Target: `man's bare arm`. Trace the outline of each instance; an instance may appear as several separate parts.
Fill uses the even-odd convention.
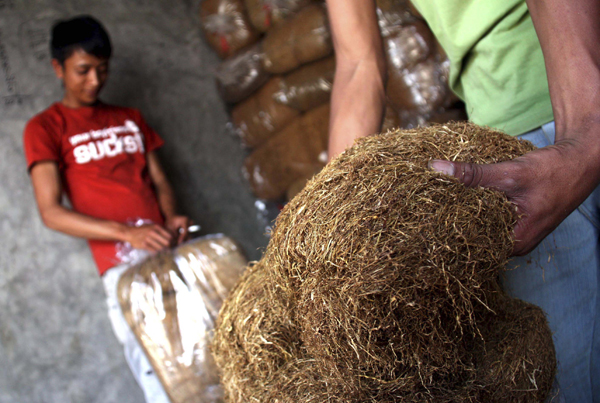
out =
[[[155,152],[148,153],[147,157],[149,173],[156,190],[158,202],[162,213],[165,217],[165,225],[177,238],[178,244],[187,238],[188,232],[187,228],[191,224],[191,220],[187,217],[177,213],[176,200],[173,190]]]
[[[596,0],[528,0],[527,3],[543,50],[556,126],[556,140],[554,145],[537,150],[515,160],[491,165],[476,165],[443,161],[435,161],[431,164],[434,169],[453,175],[469,186],[482,186],[502,190],[516,205],[521,216],[515,228],[515,242],[514,254],[521,255],[528,253],[565,219],[592,191],[600,181],[600,48],[597,44],[600,33],[600,3]]]
[[[135,228],[114,221],[102,220],[72,211],[61,204],[62,192],[59,170],[57,164],[52,161],[43,161],[33,166],[30,173],[37,205],[43,221],[46,226],[54,230],[73,236],[89,239],[122,241],[129,242],[136,248],[157,251],[169,246],[172,239],[171,234],[163,228],[157,225],[152,225]]]
[[[351,146],[356,138],[376,133],[380,129],[385,105],[385,81],[386,69],[382,43],[377,21],[375,4],[374,0],[327,0],[330,24],[332,32],[336,58],[336,69],[331,102],[331,114],[329,132],[329,158],[332,159]]]

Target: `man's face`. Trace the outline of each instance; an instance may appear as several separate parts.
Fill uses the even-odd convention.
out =
[[[67,106],[72,107],[91,106],[97,101],[99,93],[108,78],[108,60],[99,58],[82,50],[75,50],[72,55],[65,60],[63,65],[53,58],[52,62],[56,75],[63,81],[65,90],[63,101]]]

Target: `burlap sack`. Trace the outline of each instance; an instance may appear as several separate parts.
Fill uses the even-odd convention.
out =
[[[302,111],[307,111],[328,102],[330,98],[335,70],[335,57],[331,57],[305,65],[283,77],[280,83],[280,88],[274,95],[275,100],[280,103]]]
[[[222,58],[226,58],[234,54],[241,49],[257,41],[259,37],[259,33],[251,26],[248,19],[243,5],[242,0],[203,0],[200,6],[200,17],[204,34],[208,43],[217,53]]]
[[[325,7],[320,4],[311,4],[301,10],[284,24],[274,27],[266,35],[263,41],[263,49],[265,53],[264,66],[267,71],[273,73],[286,73],[296,68],[302,64],[317,60],[331,54],[333,50]]]
[[[266,83],[271,75],[264,70],[262,59],[264,55],[259,44],[255,45],[237,54],[222,62],[216,71],[215,76],[217,87],[222,98],[229,103],[237,103],[247,98],[253,93]]]
[[[254,193],[259,199],[274,200],[279,200],[284,197],[287,189],[298,179],[312,176],[322,168],[327,161],[327,150],[329,115],[329,105],[323,105],[306,113],[295,119],[281,131],[247,157],[244,164],[244,174],[249,182]]]
[[[313,0],[244,0],[245,4],[251,23],[258,31],[265,32],[273,26],[277,25],[286,19],[291,17],[295,13],[303,7],[310,3]]]
[[[246,260],[232,240],[222,235],[213,235],[188,242],[172,252],[162,252],[137,265],[130,267],[121,277],[118,284],[119,301],[125,317],[163,385],[171,403],[216,403],[222,401],[222,393],[216,368],[209,350],[215,320],[222,303],[246,266]]]
[[[251,148],[257,147],[283,128],[295,117],[300,113],[297,110],[276,102],[274,98],[275,92],[279,89],[281,77],[273,77],[254,95],[238,105],[232,110],[232,120],[236,126],[236,130],[242,141],[245,145]]]

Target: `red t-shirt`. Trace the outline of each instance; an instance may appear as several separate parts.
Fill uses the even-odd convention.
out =
[[[162,146],[164,142],[146,123],[138,110],[102,104],[91,107],[69,108],[60,103],[55,103],[47,109],[30,120],[24,130],[24,147],[29,171],[36,162],[49,160],[58,162],[63,186],[75,211],[97,218],[127,223],[140,218],[163,224],[164,220],[160,210],[155,192],[148,172],[146,154]],[[107,241],[89,240],[89,244],[100,274],[119,263],[116,258],[115,242]]]

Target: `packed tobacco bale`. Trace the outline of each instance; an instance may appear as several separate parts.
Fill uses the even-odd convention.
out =
[[[222,62],[217,69],[215,73],[215,78],[218,90],[223,100],[228,103],[237,103],[247,98],[265,84],[270,77],[270,74],[264,70],[263,61],[264,54],[260,42],[242,51]]]
[[[244,0],[245,5],[252,25],[260,32],[265,32],[273,26],[280,24],[281,22],[290,17],[303,7],[309,4],[313,0]]]
[[[329,105],[327,104],[309,111],[293,120],[283,129],[251,153],[244,162],[243,174],[249,182],[253,192],[258,198],[266,200],[279,201],[285,196],[287,189],[300,179],[311,177],[323,167],[327,161],[326,155],[328,135],[329,113]]]
[[[288,73],[303,64],[318,60],[332,54],[333,48],[326,10],[323,4],[315,3],[302,8],[299,12],[284,23],[274,27],[267,32],[262,42],[263,50],[265,54],[264,63],[265,70],[274,74]]]
[[[307,111],[328,102],[330,99],[335,71],[335,59],[333,56],[303,66],[292,72],[284,76],[280,82],[279,88],[274,95],[274,99],[279,103],[286,105],[301,111]]]
[[[259,37],[259,33],[250,25],[242,0],[203,0],[200,6],[200,19],[205,37],[210,46],[214,49],[221,58],[226,58],[257,41]]]
[[[325,380],[316,378],[315,364],[303,349],[296,324],[292,320],[290,306],[276,296],[268,277],[267,269],[262,261],[247,269],[245,273],[223,305],[215,331],[215,335],[212,350],[221,373],[221,382],[224,388],[227,402],[313,402],[312,396],[327,396]]]
[[[541,310],[509,299],[499,288],[498,280],[512,249],[512,228],[516,220],[514,208],[500,192],[479,188],[468,188],[449,177],[428,170],[427,163],[433,158],[480,163],[492,163],[512,159],[534,149],[532,145],[495,131],[466,123],[392,132],[363,139],[324,168],[281,212],[263,259],[257,264],[264,296],[238,291],[247,286],[242,279],[222,310],[217,324],[216,353],[218,363],[245,356],[242,366],[219,364],[228,401],[331,402],[541,402],[548,395],[555,367],[552,339]],[[305,365],[311,365],[310,375],[306,375]]]
[[[162,252],[137,265],[129,267],[120,278],[118,285],[118,295],[123,314],[154,369],[172,403],[220,403],[223,395],[213,358],[209,350],[214,323],[223,302],[245,268],[247,262],[237,245],[228,237],[218,234],[189,241],[173,251]]]
[[[306,174],[294,180],[287,188],[285,196],[285,200],[288,201],[292,200],[297,194],[301,192],[308,182],[311,179],[319,172],[322,167],[318,167],[314,172],[306,172]]]
[[[274,95],[280,88],[281,77],[277,76],[272,78],[261,88],[256,93],[233,108],[231,115],[232,120],[235,125],[237,134],[239,135],[244,145],[251,148],[255,148],[265,142],[291,122],[294,118],[300,114],[299,111],[286,105],[276,102]]]
[[[495,315],[487,315],[488,319],[479,326],[486,343],[479,343],[479,348],[486,350],[477,353],[481,358],[477,365],[477,369],[483,381],[482,385],[495,385],[495,388],[484,388],[481,394],[483,402],[545,402],[554,380],[546,375],[555,372],[555,352],[550,331],[545,315],[539,307],[517,299],[506,298],[497,304]]]

